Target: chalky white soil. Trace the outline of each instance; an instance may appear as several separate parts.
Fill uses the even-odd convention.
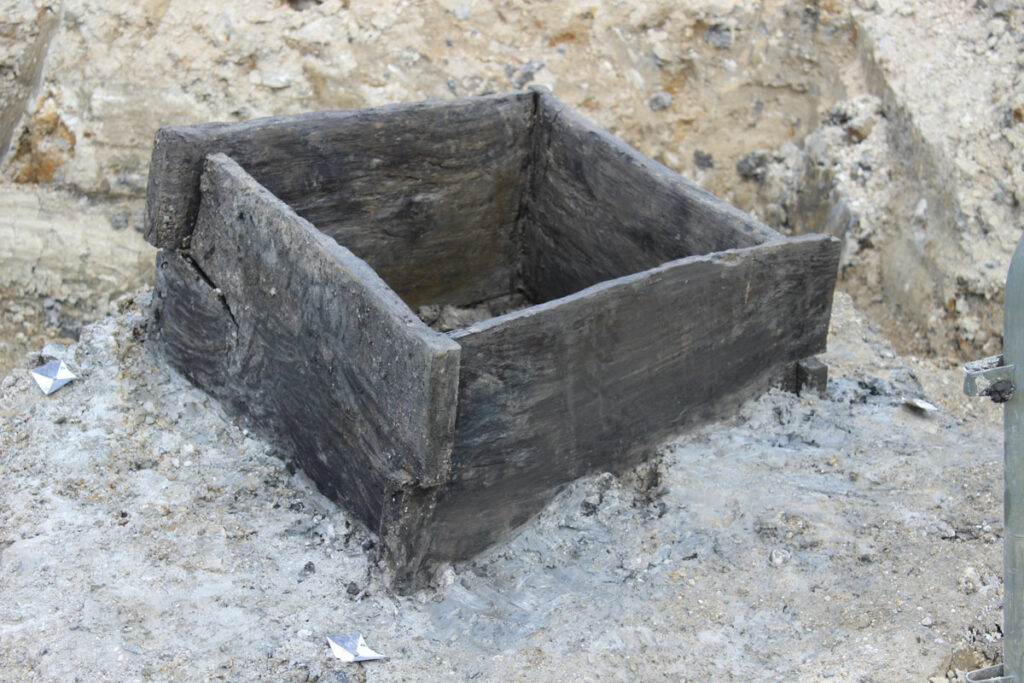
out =
[[[986,663],[1000,652],[1001,552],[1001,437],[996,406],[960,396],[956,373],[929,366],[934,385],[924,390],[914,378],[924,365],[900,359],[839,295],[829,354],[832,376],[826,398],[774,392],[737,408],[737,418],[678,437],[659,448],[658,466],[617,478],[604,474],[574,483],[519,533],[473,561],[441,571],[434,588],[405,598],[388,595],[372,563],[372,537],[284,465],[271,448],[232,424],[209,399],[153,357],[145,342],[144,294],[123,313],[87,328],[79,344],[47,351],[68,361],[81,378],[46,398],[22,368],[2,382],[0,442],[0,680],[265,680],[388,681],[415,680],[782,680],[891,681],[953,676]],[[331,657],[327,634],[359,631],[388,660],[347,666]],[[932,415],[913,412],[902,399],[922,396],[942,407]]]
[[[0,377],[0,437],[0,681],[51,680],[687,680],[908,681],[958,679],[1000,654],[1002,445],[999,407],[961,395],[958,359],[999,352],[1003,275],[1020,232],[1024,189],[1024,3],[1019,0],[646,0],[605,2],[250,0],[214,7],[204,0],[0,0]],[[901,350],[931,357],[901,356],[838,294],[828,355],[832,378],[826,398],[774,393],[737,408],[737,417],[664,443],[655,468],[618,479],[599,475],[572,485],[517,535],[474,561],[439,573],[435,589],[405,598],[387,594],[372,563],[373,540],[260,441],[232,425],[215,404],[153,358],[145,343],[145,293],[112,317],[118,297],[151,281],[153,251],[140,237],[148,156],[157,126],[502,92],[531,79],[642,151],[784,232],[830,231],[845,243],[841,284]],[[81,378],[48,398],[33,385],[24,353],[51,339],[72,341],[85,321],[100,319],[74,346],[46,348],[71,362]],[[359,630],[388,660],[347,667],[331,657],[325,635]],[[934,414],[915,413],[902,400],[919,395],[941,408]],[[435,325],[451,326],[457,311],[432,311]]]

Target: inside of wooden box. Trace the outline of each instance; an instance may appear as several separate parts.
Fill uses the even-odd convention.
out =
[[[277,169],[255,168],[243,162],[247,171],[312,224],[369,263],[397,294],[428,323],[447,331],[493,316],[571,294],[598,282],[646,270],[677,258],[757,245],[778,235],[639,153],[571,111],[549,93],[536,91],[496,101],[492,112],[431,113],[366,122],[361,134],[334,135],[324,143],[332,149],[321,161],[305,158],[305,167],[291,170],[310,175],[313,180],[298,184]]]

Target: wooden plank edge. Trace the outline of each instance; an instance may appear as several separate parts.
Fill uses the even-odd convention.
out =
[[[370,108],[328,111],[268,117],[235,123],[222,122],[167,126],[162,127],[156,131],[147,184],[147,205],[144,237],[157,248],[185,248],[194,224],[199,202],[199,180],[205,155],[231,151],[231,145],[244,144],[244,138],[270,128],[293,126],[301,128],[314,128],[359,118],[383,118],[413,114],[420,111],[479,106],[481,102],[498,104],[537,97],[529,91],[513,91],[508,93],[411,103],[399,103]]]
[[[833,276],[830,283],[821,283],[828,286],[828,310],[831,310],[835,279],[838,272],[838,264],[840,244],[838,238],[828,235],[809,233],[757,245],[700,255],[694,255],[670,261],[650,269],[600,282],[568,295],[547,301],[530,307],[491,318],[451,332],[447,335],[455,341],[484,332],[501,325],[514,324],[517,320],[542,314],[579,299],[595,296],[654,276],[663,272],[699,262],[737,262],[744,258],[746,254],[767,248],[785,248],[786,245],[807,242],[822,242],[831,244],[830,256],[835,264]]]
[[[285,215],[308,236],[312,245],[321,250],[328,260],[353,275],[372,297],[371,302],[381,316],[391,321],[390,325],[413,339],[423,357],[427,370],[429,412],[426,424],[421,425],[425,436],[422,452],[413,472],[416,485],[426,488],[439,485],[448,480],[454,431],[461,346],[447,335],[433,330],[423,323],[368,264],[294,212],[289,206],[264,188],[228,155],[218,153],[207,156],[200,185],[205,187],[218,174],[227,174],[239,180],[277,211]],[[404,478],[394,473],[396,485],[405,483]]]
[[[611,134],[563,103],[548,89],[542,86],[530,87],[538,95],[538,124],[552,128],[560,119],[589,133],[595,142],[611,149],[628,163],[641,168],[648,173],[652,182],[660,185],[673,194],[685,197],[687,202],[700,205],[703,211],[725,215],[733,223],[730,227],[756,244],[778,241],[785,238],[780,233],[708,192],[674,171],[643,154],[619,138]]]

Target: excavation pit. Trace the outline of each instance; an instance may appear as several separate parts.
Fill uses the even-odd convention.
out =
[[[838,241],[826,236],[784,237],[691,184],[575,114],[545,90],[470,99],[162,129],[155,141],[147,197],[147,238],[159,248],[152,338],[175,368],[284,448],[321,488],[380,536],[379,549],[400,591],[421,587],[438,563],[470,557],[530,518],[568,481],[592,471],[624,469],[643,460],[658,441],[687,425],[732,414],[742,399],[795,376],[795,363],[824,349],[839,252]],[[533,305],[445,333],[432,330],[412,312],[424,306],[472,306],[516,299]]]

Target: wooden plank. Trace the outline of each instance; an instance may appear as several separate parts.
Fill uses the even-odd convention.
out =
[[[533,300],[544,301],[569,294],[602,281],[646,270],[671,260],[783,239],[779,234],[650,159],[577,114],[545,90],[538,90],[539,104],[536,121],[534,163],[524,235],[524,285]]]
[[[235,327],[222,299],[189,259],[173,251],[159,250],[156,259],[154,317],[149,339],[156,341],[164,355],[194,384],[205,389],[219,386],[223,373],[224,358],[235,348]]]
[[[158,136],[150,185],[150,239],[165,246],[159,258],[154,338],[185,375],[283,444],[318,485],[378,533],[397,588],[420,587],[438,562],[467,558],[523,523],[549,500],[558,486],[588,472],[621,469],[640,461],[654,444],[681,427],[731,413],[739,402],[795,368],[795,362],[824,349],[839,252],[838,241],[817,235],[788,239],[722,203],[566,110],[549,94],[537,91],[473,100],[283,118],[243,124],[164,129]],[[427,329],[370,266],[398,285],[409,303],[466,303],[508,293],[520,286],[545,303],[444,336]],[[335,237],[369,258],[369,264],[338,244]]]
[[[419,558],[407,560],[412,567],[426,567],[434,561],[469,557],[523,522],[549,500],[557,486],[588,472],[619,469],[637,463],[656,443],[683,426],[733,413],[742,400],[767,386],[768,382],[799,359],[824,350],[840,246],[833,237],[805,236],[783,242],[676,261],[642,273],[597,285],[572,296],[479,324],[452,335],[463,348],[451,485],[439,494],[433,514],[418,533]]]
[[[161,297],[162,318],[173,318],[173,325],[164,324],[158,336],[175,365],[195,382],[285,444],[324,493],[347,505],[374,530],[380,526],[385,499],[400,486],[434,486],[448,479],[458,375],[459,344],[427,328],[368,266],[293,212],[224,155],[209,157],[202,179],[202,197],[189,253],[176,259],[174,287]],[[198,300],[195,314],[186,309]]]
[[[147,239],[158,247],[183,247],[198,210],[200,169],[205,155],[221,151],[236,160],[251,176],[298,213],[370,264],[412,306],[430,303],[466,304],[510,293],[517,253],[512,237],[528,177],[529,135],[535,103],[533,92],[488,97],[272,118],[234,124],[213,124],[161,128],[155,139],[147,196]]]

